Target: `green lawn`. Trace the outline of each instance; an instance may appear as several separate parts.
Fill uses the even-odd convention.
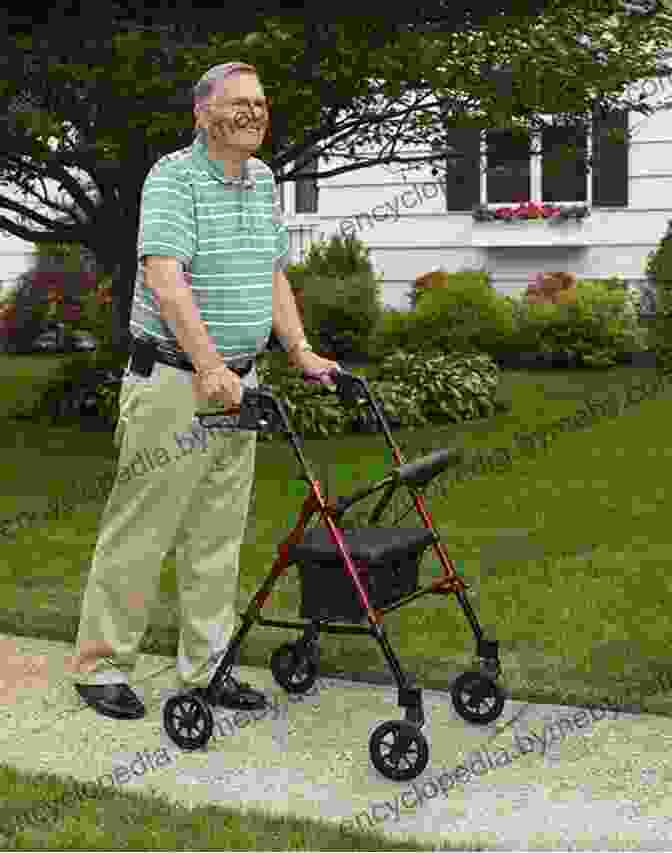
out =
[[[672,669],[665,656],[672,547],[667,530],[672,461],[668,427],[672,416],[672,385],[653,398],[631,406],[617,417],[602,417],[583,429],[558,435],[547,452],[516,456],[511,468],[433,489],[426,500],[450,557],[462,560],[480,620],[499,640],[504,683],[515,699],[567,703],[640,701],[639,693],[656,692],[645,686]],[[96,540],[103,497],[85,502],[60,519],[20,529],[14,539],[4,540],[0,562],[0,630],[74,642],[82,594]],[[620,367],[603,371],[504,372],[498,397],[511,401],[511,411],[479,423],[394,432],[408,461],[431,448],[459,445],[470,451],[512,447],[515,432],[532,431],[572,414],[593,394],[619,394],[637,379],[653,382],[654,370]],[[0,520],[21,511],[46,509],[48,499],[71,491],[78,475],[90,482],[98,472],[114,473],[116,456],[110,434],[0,419],[4,492],[0,499]],[[385,624],[403,665],[422,686],[445,688],[451,673],[470,664],[475,647],[466,621],[454,599],[428,596],[390,615]],[[268,572],[278,544],[293,525],[301,504],[294,481],[300,469],[288,443],[258,443],[256,490],[241,559],[240,606],[245,606]],[[389,453],[382,435],[305,442],[305,452],[323,482],[328,478],[332,493],[343,494],[382,476]],[[322,674],[385,673],[385,663],[373,639],[324,636],[321,640]],[[142,651],[175,654],[177,639],[174,558],[169,555],[164,566],[159,600]],[[28,387],[36,394],[35,363],[43,376],[50,368],[44,358],[0,358],[1,393],[9,411]],[[243,664],[266,666],[273,649],[297,632],[253,629],[240,657]],[[298,572],[291,567],[267,605],[267,614],[295,617],[298,612]],[[311,849],[310,841],[290,842],[284,828],[275,848],[265,835],[263,849]],[[238,815],[234,838],[216,842],[234,850],[253,823]],[[429,554],[421,567],[424,581],[438,572]],[[649,701],[661,714],[672,706],[663,696]],[[190,836],[204,849],[215,836]],[[77,807],[72,821],[88,820],[81,805]],[[419,526],[418,516],[408,515],[402,525]],[[39,849],[39,839],[31,837],[23,849]],[[280,502],[278,484],[288,484]],[[90,820],[100,822],[92,804]],[[175,850],[187,841],[169,841]],[[323,845],[319,849],[358,849]],[[137,807],[125,799],[123,809]]]

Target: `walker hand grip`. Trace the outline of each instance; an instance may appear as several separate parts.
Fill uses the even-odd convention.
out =
[[[243,388],[240,409],[227,409],[223,408],[201,413],[197,412],[195,416],[204,428],[216,427],[219,419],[223,417],[239,416],[235,429],[268,432],[290,432],[291,429],[287,419],[285,407],[282,402],[274,397],[272,389],[266,386],[259,386],[258,389]],[[363,396],[366,397],[366,384],[364,380],[341,369],[334,369],[331,373],[338,394],[342,402],[355,402]]]
[[[341,402],[355,402],[363,397],[366,398],[366,382],[361,378],[344,370],[333,372],[334,380]]]
[[[266,432],[277,431],[283,431],[287,428],[284,422],[283,413],[278,409],[278,405],[269,388],[261,386],[256,389],[243,389],[240,408],[234,409],[227,409],[223,408],[201,413],[197,412],[195,416],[204,428],[216,427],[221,417],[239,417],[235,429]]]

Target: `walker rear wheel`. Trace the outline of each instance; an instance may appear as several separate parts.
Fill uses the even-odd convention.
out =
[[[165,730],[173,742],[182,749],[189,750],[196,750],[206,745],[213,732],[214,721],[212,711],[207,702],[200,696],[194,692],[172,697],[165,704],[163,714]]]
[[[408,781],[414,779],[423,772],[428,763],[429,751],[427,740],[419,728],[405,721],[389,721],[378,726],[370,738],[369,749],[372,762],[376,769],[387,778],[396,781]]]
[[[285,643],[277,648],[271,657],[270,666],[273,675],[277,683],[289,693],[294,694],[302,694],[307,692],[314,684],[317,678],[318,666],[313,660],[298,652],[295,643]]]
[[[469,722],[479,724],[487,724],[498,718],[502,712],[505,702],[505,698],[501,689],[494,680],[480,673],[474,672],[468,672],[460,676],[453,684],[451,690],[452,701],[456,711],[464,719]]]

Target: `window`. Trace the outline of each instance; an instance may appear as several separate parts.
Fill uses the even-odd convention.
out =
[[[628,110],[614,110],[603,117],[594,117],[588,132],[581,125],[545,128],[539,133],[511,129],[482,131],[476,128],[447,128],[447,138],[450,149],[446,159],[446,194],[447,210],[458,211],[470,210],[477,204],[500,204],[509,205],[528,200],[545,203],[589,203],[593,206],[609,206],[628,207]],[[593,159],[592,170],[588,165],[589,154]]]
[[[295,205],[295,210],[297,214],[304,213],[317,213],[318,205],[318,190],[316,177],[307,179],[297,179],[295,183],[296,188]],[[307,161],[298,171],[299,174],[306,172],[308,173],[317,171],[318,167],[318,157],[313,157]]]

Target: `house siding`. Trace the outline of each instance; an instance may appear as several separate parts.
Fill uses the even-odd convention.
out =
[[[624,153],[627,162],[627,206],[622,206],[623,192],[613,205],[591,206],[591,214],[580,226],[573,223],[556,227],[543,224],[474,223],[470,211],[445,208],[465,207],[453,180],[443,184],[440,176],[433,177],[430,166],[402,174],[399,165],[369,167],[319,180],[319,214],[299,215],[292,210],[291,184],[287,206],[289,230],[313,228],[313,238],[353,234],[367,245],[376,271],[383,274],[382,297],[385,304],[398,309],[409,309],[408,295],[413,279],[439,266],[450,272],[466,268],[482,268],[491,274],[492,283],[500,293],[513,295],[525,290],[531,273],[562,270],[572,272],[579,278],[605,278],[618,273],[631,285],[645,284],[647,256],[665,233],[672,209],[672,77],[664,79],[657,91],[663,93],[666,108],[648,117],[630,112],[627,124],[632,137]],[[322,170],[337,168],[343,163],[334,157]],[[473,169],[466,168],[466,182],[474,183]],[[406,149],[403,154],[417,156],[423,149]],[[491,241],[508,243],[502,246],[483,245]],[[657,104],[655,95],[647,100],[653,105]],[[588,195],[595,195],[595,180]],[[445,200],[452,187],[451,201]]]

